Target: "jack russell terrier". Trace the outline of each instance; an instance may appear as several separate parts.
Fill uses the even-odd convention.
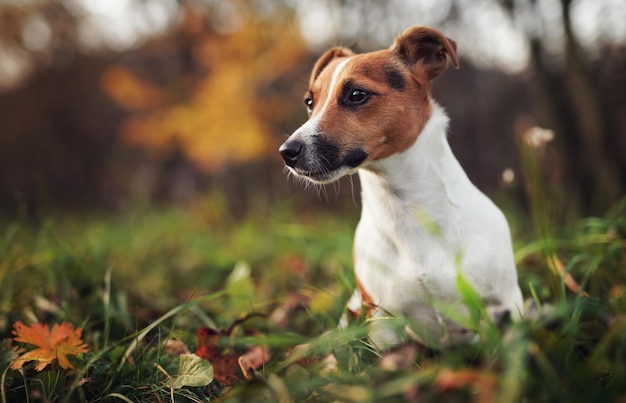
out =
[[[431,81],[447,69],[448,57],[457,68],[456,43],[432,28],[413,27],[400,34],[389,49],[360,54],[338,47],[330,49],[318,59],[312,71],[309,88],[304,100],[310,118],[283,143],[279,150],[290,173],[318,184],[329,183],[358,171],[362,190],[362,213],[354,239],[354,268],[358,287],[348,304],[348,311],[357,315],[364,306],[372,317],[370,338],[377,347],[386,348],[401,341],[401,334],[378,318],[401,316],[408,319],[412,332],[423,344],[433,347],[469,342],[476,336],[442,313],[446,304],[468,315],[468,309],[462,304],[457,282],[460,272],[481,297],[494,323],[507,316],[520,318],[523,307],[523,298],[518,284],[508,223],[504,215],[494,203],[473,185],[452,152],[446,137],[449,118],[430,95]]]

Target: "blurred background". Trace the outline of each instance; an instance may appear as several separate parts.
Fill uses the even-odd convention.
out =
[[[490,195],[508,200],[523,210],[527,205],[520,165],[519,138],[532,126],[550,129],[552,134],[539,140],[548,188],[563,201],[563,215],[601,214],[624,194],[626,179],[626,3],[622,0],[319,0],[0,0],[0,215],[34,217],[49,211],[123,211],[141,203],[188,204],[211,193],[235,216],[290,203],[295,212],[317,208],[358,210],[358,181],[331,187],[318,196],[287,179],[276,149],[306,118],[302,98],[313,62],[328,46],[343,45],[359,52],[390,46],[395,35],[414,24],[439,28],[459,45],[460,69],[450,69],[434,83],[434,97],[451,116],[450,141],[454,151],[474,182]]]

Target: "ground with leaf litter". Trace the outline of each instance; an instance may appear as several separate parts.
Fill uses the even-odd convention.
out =
[[[336,324],[355,285],[350,251],[356,216],[314,215],[295,224],[288,208],[277,209],[277,214],[238,218],[213,213],[216,205],[212,200],[189,209],[139,210],[125,216],[51,218],[41,223],[7,221],[0,247],[0,328],[1,402],[265,401],[434,401],[512,402],[517,401],[617,401],[626,397],[626,201],[600,217],[586,218],[541,236],[527,229],[528,218],[510,214],[521,284],[526,298],[533,303],[530,316],[500,330],[486,319],[485,312],[467,282],[459,281],[459,290],[472,314],[463,324],[478,334],[477,343],[435,351],[416,344],[408,331],[406,343],[382,354],[372,349],[367,339],[368,317],[354,318],[348,327],[340,330]],[[388,323],[402,330],[411,325],[402,318],[392,318]]]

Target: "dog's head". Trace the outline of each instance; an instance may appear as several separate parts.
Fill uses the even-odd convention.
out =
[[[304,101],[309,113],[309,120],[291,135],[279,150],[288,168],[296,175],[317,183],[331,182],[364,166],[369,162],[382,159],[405,150],[414,143],[431,115],[430,82],[447,68],[447,55],[457,67],[456,43],[432,28],[415,27],[407,30],[396,38],[394,44],[388,49],[358,55],[345,48],[332,48],[320,57],[314,66]]]

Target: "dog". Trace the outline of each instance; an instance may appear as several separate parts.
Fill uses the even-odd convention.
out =
[[[421,343],[433,347],[470,342],[477,336],[443,313],[447,305],[466,316],[470,312],[462,303],[458,285],[460,274],[468,281],[482,300],[493,322],[502,322],[505,317],[521,318],[523,303],[522,294],[518,285],[509,226],[501,210],[471,182],[453,153],[447,141],[448,118],[444,110],[430,97],[431,82],[448,68],[448,59],[458,68],[455,42],[432,28],[412,27],[396,37],[390,48],[362,54],[340,47],[331,48],[318,59],[313,68],[304,101],[310,118],[280,146],[279,151],[288,170],[296,176],[318,184],[329,183],[358,172],[362,195],[362,214],[355,232],[353,254],[357,288],[348,303],[348,313],[357,314],[365,307],[371,316],[370,338],[376,347],[384,349],[401,342],[406,336],[380,319],[392,316],[405,317]]]

